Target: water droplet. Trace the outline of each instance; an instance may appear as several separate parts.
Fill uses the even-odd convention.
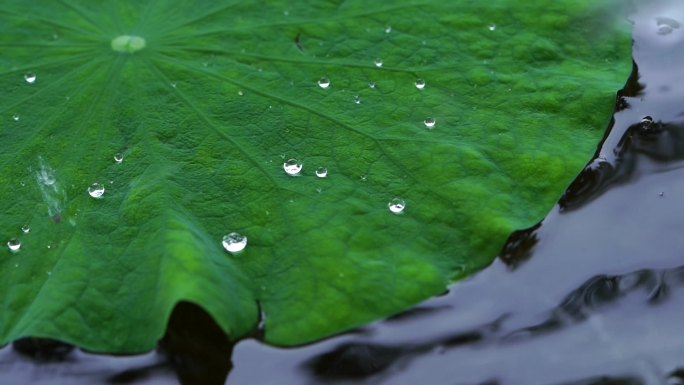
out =
[[[376,83],[372,81],[371,80],[368,84],[369,87],[373,89],[376,87]]]
[[[360,104],[361,102],[360,96],[359,95],[355,95],[357,96],[354,96],[354,103],[356,104]]]
[[[103,185],[99,183],[93,183],[92,185],[88,187],[88,192],[91,197],[96,198],[101,198],[105,191],[105,189]]]
[[[641,123],[641,127],[644,131],[648,131],[652,129],[653,127],[653,118],[650,116],[646,116],[642,118]]]
[[[492,23],[490,25],[489,23],[488,29],[491,31],[495,31],[496,29],[496,24]]]
[[[12,117],[12,118],[14,121],[18,121],[20,120],[20,116],[18,114],[14,114]]]
[[[114,159],[116,163],[122,163],[124,157],[122,153],[117,153],[114,155]]]
[[[241,90],[239,90],[238,93],[239,96],[243,96],[244,94],[245,93]]]
[[[388,203],[388,207],[391,212],[397,214],[402,213],[405,208],[406,204],[404,200],[400,198],[394,198]]]
[[[229,252],[234,253],[242,251],[246,247],[247,243],[247,237],[235,232],[231,232],[223,237],[222,242],[223,247]]]
[[[424,120],[424,124],[426,128],[430,129],[434,127],[436,123],[436,122],[435,118],[429,117]]]
[[[27,83],[32,84],[36,81],[37,77],[35,73],[29,72],[24,75],[24,78]]]
[[[283,15],[285,16],[289,16],[290,12],[289,14],[289,10],[285,10],[284,12],[283,10]]]
[[[301,170],[303,166],[298,160],[294,159],[290,159],[283,163],[283,168],[288,175],[297,175]]]
[[[673,32],[674,29],[678,29],[680,26],[679,22],[673,19],[665,17],[657,17],[656,20],[658,28],[657,34],[662,35],[667,35]]]
[[[383,65],[383,60],[379,58],[376,58],[374,62],[375,66],[378,67],[382,67]]]
[[[323,77],[319,79],[318,82],[319,87],[325,89],[329,87],[330,85],[330,81],[327,77]]]
[[[24,233],[29,233],[30,231],[30,227],[29,225],[25,225],[21,227],[21,231]]]
[[[10,251],[15,252],[19,251],[19,250],[21,247],[21,243],[18,239],[14,238],[11,238],[7,243],[7,245]]]
[[[328,177],[327,176],[327,172],[328,174],[327,168],[323,167],[318,167],[315,173],[317,177],[322,178]]]
[[[172,88],[176,88],[177,87],[177,83],[175,82],[171,82],[170,84]]]
[[[424,89],[426,84],[424,79],[417,79],[415,82],[415,87],[420,90]]]
[[[387,33],[388,34],[392,32],[392,27],[388,25],[385,29],[385,33]]]

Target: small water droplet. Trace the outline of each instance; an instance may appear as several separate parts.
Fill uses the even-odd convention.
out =
[[[360,104],[361,102],[360,96],[359,95],[355,95],[354,98],[354,103],[356,104]]]
[[[382,67],[383,65],[383,60],[379,58],[376,58],[374,62],[375,66],[378,67]]]
[[[283,13],[284,16],[289,16],[290,13],[289,10],[284,10]]]
[[[665,17],[657,17],[656,22],[658,27],[657,34],[662,35],[667,35],[673,32],[674,30],[680,27],[680,23],[673,19]]]
[[[171,82],[170,84],[172,88],[176,88],[177,87],[177,83],[175,82]]]
[[[29,233],[30,231],[30,227],[29,225],[25,225],[21,227],[21,231],[24,233]]]
[[[488,26],[489,31],[495,31],[496,29],[496,24],[492,23]]]
[[[662,197],[666,194],[665,193],[661,191],[659,194],[660,197]]]
[[[114,159],[116,163],[122,163],[124,157],[122,153],[117,153],[114,155]]]
[[[239,96],[243,96],[244,94],[245,93],[241,90],[239,90],[238,93]]]
[[[18,121],[20,120],[20,116],[18,114],[14,114],[12,117],[12,118],[14,121]]]
[[[295,159],[290,159],[283,163],[283,168],[285,172],[289,175],[296,175],[301,171],[303,166],[302,163]]]
[[[653,127],[653,118],[650,116],[646,116],[642,118],[641,123],[641,128],[645,131],[650,131]]]
[[[7,245],[10,251],[15,252],[19,251],[19,250],[21,247],[21,242],[16,238],[11,238],[7,243]]]
[[[367,182],[367,177],[366,175],[362,175],[360,178],[360,180],[365,182],[366,180]]]
[[[93,183],[92,185],[88,187],[88,192],[91,197],[96,198],[101,198],[105,191],[105,189],[103,185],[99,183]]]
[[[388,203],[388,207],[391,212],[397,214],[402,213],[405,208],[406,204],[404,200],[400,198],[394,198]]]
[[[429,117],[424,120],[424,124],[426,128],[430,129],[434,127],[436,123],[436,122],[435,118]]]
[[[37,77],[35,73],[31,72],[24,74],[24,78],[27,83],[32,84],[36,81]]]
[[[368,84],[369,87],[373,89],[376,87],[376,83],[374,81],[370,81]]]
[[[392,27],[388,25],[385,29],[385,33],[387,33],[388,34],[392,32]]]
[[[247,237],[235,232],[231,232],[223,237],[222,242],[223,247],[229,252],[234,253],[242,251],[246,247],[247,243]]]
[[[319,87],[325,89],[329,87],[331,82],[330,81],[327,77],[323,77],[319,79],[318,82]]]
[[[424,79],[417,79],[415,82],[415,87],[420,90],[424,89],[426,84]]]
[[[327,176],[327,172],[328,174],[327,168],[323,167],[318,167],[315,173],[317,177],[322,178],[328,177]]]

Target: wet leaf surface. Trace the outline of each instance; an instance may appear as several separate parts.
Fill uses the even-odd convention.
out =
[[[629,35],[626,24],[608,8],[589,1],[519,2],[428,1],[393,4],[358,2],[208,2],[133,2],[37,1],[30,4],[12,0],[0,4],[0,143],[0,238],[11,243],[0,254],[0,342],[27,336],[51,337],[99,352],[139,352],[151,348],[162,335],[172,310],[179,301],[193,302],[206,310],[232,338],[245,337],[263,320],[267,343],[289,346],[312,341],[400,311],[443,290],[447,283],[488,265],[512,230],[528,227],[541,219],[589,157],[604,128],[617,90],[629,73]]]

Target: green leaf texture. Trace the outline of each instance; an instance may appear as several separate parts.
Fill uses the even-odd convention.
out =
[[[303,344],[394,313],[443,291],[447,283],[488,265],[511,231],[539,221],[591,155],[610,116],[615,94],[630,70],[630,43],[628,27],[607,8],[589,0],[535,1],[266,1],[170,1],[2,0],[0,12],[0,240],[22,243],[18,251],[0,250],[0,344],[24,336],[54,337],[95,351],[138,352],[154,347],[176,302],[187,299],[205,308],[234,339],[254,331],[263,311],[266,342],[281,345]],[[222,237],[233,231],[248,237],[246,249],[234,254],[223,249]],[[285,173],[283,163],[294,158],[304,166],[298,176]],[[399,197],[407,204],[399,215],[388,210],[388,202]],[[99,182],[106,190],[99,200],[90,196],[88,187]],[[327,167],[327,178],[316,177],[318,167]],[[331,83],[325,88],[318,85],[323,77]]]

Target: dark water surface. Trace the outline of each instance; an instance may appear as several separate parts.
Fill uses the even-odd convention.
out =
[[[684,0],[658,3],[643,1],[634,18],[634,72],[619,95],[613,123],[593,162],[588,165],[545,220],[534,228],[513,233],[500,257],[490,267],[467,280],[452,285],[448,294],[428,301],[403,314],[309,346],[293,349],[277,349],[250,338],[232,346],[211,319],[197,307],[185,303],[175,311],[159,351],[132,357],[99,356],[44,341],[25,340],[0,350],[0,384],[174,384],[179,383],[211,385],[405,384],[492,385],[496,384],[589,385],[684,385]]]

